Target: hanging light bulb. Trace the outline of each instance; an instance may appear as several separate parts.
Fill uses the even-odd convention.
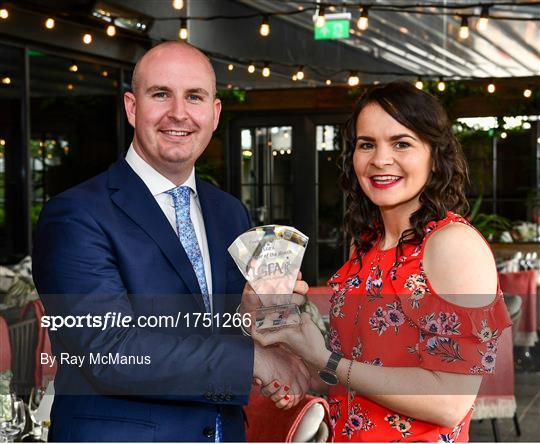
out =
[[[77,72],[78,70],[78,66],[76,64],[72,64],[69,68],[69,71],[73,72]]]
[[[488,93],[492,94],[494,93],[496,89],[495,85],[492,81],[488,84],[487,89]]]
[[[173,8],[177,10],[179,10],[183,9],[184,5],[184,0],[173,0],[172,3]]]
[[[296,74],[293,74],[291,77],[292,81],[297,81],[298,79]]]
[[[469,36],[468,18],[464,15],[461,19],[461,23],[459,31],[459,38],[463,40],[468,38]]]
[[[437,87],[438,91],[443,92],[445,91],[446,87],[446,85],[442,77],[441,77],[438,82]]]
[[[268,63],[265,63],[264,68],[263,66],[262,73],[263,77],[269,77],[271,73],[270,68]]]
[[[229,72],[230,71],[233,71],[234,69],[234,65],[232,64],[228,64],[227,68]]]
[[[523,96],[526,98],[530,98],[532,95],[532,90],[529,88],[525,88],[523,92]]]
[[[187,40],[188,38],[187,20],[184,18],[182,18],[180,22],[180,26],[179,30],[178,35],[181,40]]]
[[[485,4],[482,8],[481,14],[479,19],[477,23],[477,30],[480,31],[484,31],[487,29],[489,17],[489,6]]]
[[[423,90],[423,86],[424,86],[420,76],[419,76],[416,81],[415,83],[415,87],[420,90]]]
[[[2,78],[2,84],[7,85],[11,84],[11,78],[7,76],[3,77]]]
[[[250,74],[254,73],[256,69],[255,65],[251,62],[250,62],[247,69]]]
[[[88,45],[92,43],[93,39],[92,35],[89,33],[85,33],[82,38],[83,42],[84,43]]]
[[[502,132],[500,135],[501,139],[506,139],[508,135],[506,132]]]
[[[106,34],[110,37],[114,37],[116,34],[116,28],[114,24],[111,24],[107,26],[106,30]]]
[[[53,29],[55,26],[55,19],[50,17],[45,20],[45,27],[48,29]]]
[[[326,22],[325,12],[325,8],[324,6],[320,6],[316,19],[315,24],[316,27],[320,28],[324,27],[324,26]]]
[[[368,9],[367,7],[363,7],[361,11],[361,13],[360,17],[357,22],[357,26],[360,30],[364,31],[368,28],[369,24],[368,14]]]
[[[297,72],[296,71],[296,76],[298,80],[303,80],[304,78],[303,66],[299,66]]]
[[[9,13],[7,9],[5,8],[1,8],[0,11],[0,19],[4,19],[4,20],[8,18],[9,17]]]
[[[326,85],[329,86],[333,83],[332,82],[330,79],[327,79],[325,82]]]
[[[358,85],[360,81],[356,71],[351,71],[348,80],[348,85],[352,87]]]
[[[263,16],[260,27],[259,28],[259,32],[261,36],[266,37],[270,34],[270,28],[268,16]]]

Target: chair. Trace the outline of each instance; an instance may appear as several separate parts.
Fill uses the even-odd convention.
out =
[[[515,345],[520,346],[529,347],[533,346],[538,340],[537,330],[538,326],[537,311],[537,274],[536,270],[530,270],[526,271],[499,273],[499,280],[502,291],[506,294],[519,295],[522,299],[521,316],[521,320],[518,325],[518,330],[516,336]]]
[[[2,373],[11,370],[11,363],[12,359],[11,350],[11,345],[9,335],[8,327],[7,323],[3,317],[0,317],[0,373]]]
[[[477,420],[490,419],[491,421],[495,442],[500,442],[500,434],[497,422],[498,418],[513,418],[517,436],[521,436],[521,432],[516,411],[515,387],[514,382],[514,368],[513,351],[512,330],[507,328],[502,333],[499,339],[498,344],[496,368],[495,373],[484,375],[482,381],[475,404],[472,419]]]

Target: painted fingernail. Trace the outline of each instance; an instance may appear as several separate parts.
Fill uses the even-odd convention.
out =
[[[284,398],[284,400],[288,401],[290,399],[288,395],[287,394]]]
[[[275,388],[279,388],[280,386],[281,385],[277,382],[274,382],[274,386]]]
[[[286,391],[286,392],[290,390],[291,389],[287,386],[284,386],[284,391]]]

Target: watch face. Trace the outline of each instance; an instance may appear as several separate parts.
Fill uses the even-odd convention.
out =
[[[322,381],[329,385],[335,385],[338,383],[338,379],[336,375],[327,371],[323,370],[322,370],[318,372],[320,377]]]

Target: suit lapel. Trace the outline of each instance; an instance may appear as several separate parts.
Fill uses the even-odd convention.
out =
[[[120,160],[109,169],[109,187],[112,191],[111,198],[116,205],[123,211],[153,239],[190,291],[194,295],[204,313],[204,304],[198,282],[192,266],[179,240],[160,207],[144,183],[129,166],[125,160]]]
[[[222,234],[223,229],[222,224],[227,222],[221,209],[221,202],[213,191],[211,186],[197,178],[197,190],[203,215],[205,229],[210,256],[212,275],[213,303],[215,313],[222,313],[225,307],[225,302],[224,295],[226,288],[226,261],[228,252]]]

